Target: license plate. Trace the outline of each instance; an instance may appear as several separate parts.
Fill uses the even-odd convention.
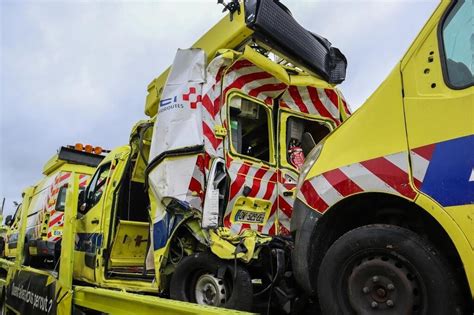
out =
[[[235,222],[241,222],[252,223],[263,224],[263,223],[265,219],[265,213],[263,212],[255,212],[242,210],[238,210],[236,214],[235,215]]]

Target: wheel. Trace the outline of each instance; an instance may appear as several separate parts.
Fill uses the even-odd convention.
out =
[[[223,261],[211,253],[203,252],[185,257],[179,264],[173,274],[170,285],[170,296],[172,299],[233,309],[245,311],[250,311],[252,307],[253,292],[252,287],[251,278],[247,270],[238,264],[234,267],[234,262]]]
[[[317,290],[320,303],[323,314],[462,314],[462,309],[459,302],[459,291],[454,274],[446,262],[428,241],[422,239],[412,231],[397,226],[376,224],[364,226],[347,232],[331,246],[323,259],[318,273]]]

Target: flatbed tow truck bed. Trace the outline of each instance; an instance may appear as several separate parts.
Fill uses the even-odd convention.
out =
[[[24,241],[20,238],[18,244],[18,253],[14,261],[0,258],[0,284],[1,314],[26,314],[30,315],[41,314],[162,314],[210,314],[250,314],[244,312],[172,300],[156,296],[128,292],[126,286],[121,290],[101,288],[90,285],[78,285],[73,282],[73,259],[74,255],[75,225],[77,208],[71,205],[77,205],[78,195],[70,188],[66,202],[69,206],[70,211],[65,212],[64,229],[59,271],[39,269],[22,265]],[[74,175],[74,180],[79,180],[78,175]]]

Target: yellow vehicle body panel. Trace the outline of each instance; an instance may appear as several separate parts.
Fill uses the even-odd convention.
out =
[[[109,290],[98,288],[80,286],[76,286],[74,290],[74,304],[103,312],[109,314],[125,315],[134,314],[141,314],[146,315],[150,314],[171,315],[187,314],[206,315],[215,315],[228,314],[250,314],[248,313],[232,310],[224,310],[219,308],[188,303],[150,296],[133,294],[122,291]]]
[[[307,177],[310,178],[329,170],[335,169],[342,165],[348,165],[358,161],[367,160],[385,154],[389,154],[404,151],[407,147],[405,135],[404,120],[404,114],[402,105],[402,85],[398,64],[380,86],[357,111],[342,124],[338,127],[337,132],[333,133],[325,142],[320,156],[317,162],[311,169]],[[358,122],[364,120],[364,125]],[[335,154],[332,152],[340,152],[340,154]],[[331,154],[325,154],[325,152],[331,152]],[[353,144],[357,141],[357,145]]]
[[[430,198],[423,194],[420,194],[417,198],[416,203],[426,211],[439,223],[449,236],[459,254],[463,264],[471,291],[474,292],[474,258],[473,249],[469,243],[468,237],[472,238],[472,222],[469,217],[461,218],[457,223],[452,214],[453,210],[460,210],[455,207],[444,208]],[[469,211],[472,213],[472,206],[463,206],[466,207],[470,207]],[[463,225],[457,224],[461,221]],[[458,215],[463,212],[456,212]],[[463,229],[467,227],[471,229]]]

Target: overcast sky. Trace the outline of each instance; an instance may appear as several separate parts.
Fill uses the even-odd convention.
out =
[[[215,0],[197,1],[40,1],[0,0],[1,39],[0,120],[0,198],[6,197],[5,214],[13,212],[13,200],[20,201],[22,189],[40,179],[43,165],[60,146],[79,142],[102,146],[109,149],[127,143],[130,129],[136,121],[145,117],[143,113],[147,84],[170,64],[177,48],[187,48],[202,34],[224,16]],[[306,1],[285,0],[285,4],[291,9],[295,18],[306,28],[327,38],[346,55],[348,62],[347,79],[340,87],[353,110],[357,109],[386,76],[402,56],[436,6],[438,0]]]

